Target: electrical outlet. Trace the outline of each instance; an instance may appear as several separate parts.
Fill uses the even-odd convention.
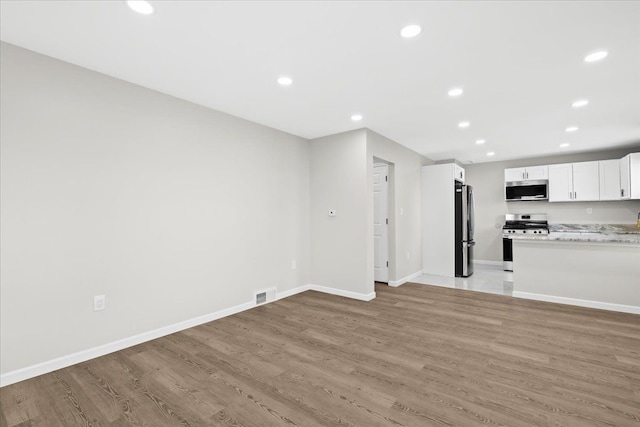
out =
[[[593,213],[592,208],[587,208],[586,210],[587,214],[591,214]]]
[[[297,264],[296,260],[292,260],[291,263],[291,268],[292,270],[296,270],[297,268]]]
[[[106,309],[105,308],[106,301],[105,299],[105,295],[96,295],[98,296],[94,296],[94,311],[98,311]]]
[[[336,210],[329,210],[328,216],[329,215],[331,217],[335,217],[337,214]]]

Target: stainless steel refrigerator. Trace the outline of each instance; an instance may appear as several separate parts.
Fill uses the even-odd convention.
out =
[[[455,184],[455,277],[470,277],[473,273],[473,251],[475,243],[474,238],[474,198],[473,187],[469,185],[464,185],[456,181]]]

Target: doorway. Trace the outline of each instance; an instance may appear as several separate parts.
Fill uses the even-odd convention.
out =
[[[374,163],[373,168],[373,222],[374,244],[374,280],[378,282],[389,283],[389,214],[388,204],[389,196],[389,165],[382,163]]]

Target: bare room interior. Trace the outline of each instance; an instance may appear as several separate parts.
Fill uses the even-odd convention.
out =
[[[250,1],[0,0],[0,427],[53,426],[547,426],[640,426],[640,1]]]

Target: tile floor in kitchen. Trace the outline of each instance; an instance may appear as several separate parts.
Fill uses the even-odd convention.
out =
[[[466,278],[458,277],[450,277],[427,274],[421,275],[411,280],[411,282],[453,288],[470,290],[489,293],[506,295],[511,296],[513,291],[513,272],[503,271],[502,265],[474,264],[474,272],[472,276]]]

